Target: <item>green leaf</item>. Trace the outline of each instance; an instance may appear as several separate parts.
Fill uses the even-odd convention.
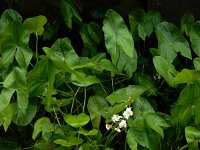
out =
[[[70,137],[67,139],[57,139],[53,141],[55,144],[58,144],[65,147],[69,147],[81,144],[82,142],[83,144],[83,140],[80,138],[74,137]]]
[[[120,74],[120,70],[108,59],[102,59],[100,62],[101,67],[106,70],[112,72],[114,74]]]
[[[35,124],[34,127],[33,133],[32,134],[32,138],[35,140],[39,133],[42,132],[42,136],[45,141],[48,141],[52,134],[52,130],[53,132],[55,128],[54,125],[50,122],[49,118],[45,117],[38,119]]]
[[[188,12],[185,12],[181,19],[181,31],[187,35],[188,36],[189,36],[190,30],[192,26],[195,21],[194,19],[194,15],[190,12],[186,11]]]
[[[131,150],[137,150],[137,143],[134,138],[134,134],[133,136],[132,133],[129,129],[126,136],[126,140]]]
[[[99,83],[100,81],[97,77],[92,75],[88,74],[88,72],[84,70],[78,70],[80,71],[76,71],[72,74],[71,75],[71,80],[73,84],[79,86],[84,87],[89,86],[96,83]]]
[[[138,98],[138,97],[147,89],[142,86],[136,85],[132,86],[129,86],[125,88],[122,88],[114,92],[110,95],[107,98],[106,96],[106,100],[112,105],[116,105],[114,104],[119,103],[130,101],[132,101],[132,102]]]
[[[194,59],[193,62],[195,69],[195,70],[200,71],[200,58],[198,57]]]
[[[103,97],[96,95],[92,96],[91,95],[88,101],[87,107],[90,114],[91,119],[93,127],[99,128],[99,127],[101,120],[101,116],[104,116],[105,118],[106,112],[107,112],[109,107],[107,103]]]
[[[172,82],[174,85],[184,83],[191,83],[195,81],[195,80],[199,80],[200,78],[200,72],[199,72],[195,70],[184,69],[173,78]]]
[[[189,45],[187,41],[177,27],[171,23],[165,22],[163,22],[159,24],[156,29],[156,34],[158,41],[158,47],[160,51],[160,55],[167,59],[168,62],[172,63],[174,59],[175,59],[177,55],[176,53],[179,52],[181,53],[181,55],[187,58],[192,59],[191,53]]]
[[[134,44],[133,39],[129,31],[122,18],[119,14],[112,10],[108,10],[105,15],[103,28],[105,40],[105,44],[109,54],[111,55],[111,59],[112,61],[117,67],[120,71],[125,71],[129,78],[134,74],[132,73],[136,70],[137,60],[137,54],[134,48]]]
[[[60,10],[66,24],[71,30],[72,26],[72,22],[74,21],[78,23],[81,23],[82,21],[82,20],[78,12],[75,7],[75,2],[72,0],[61,0],[60,5]]]
[[[190,35],[190,40],[192,48],[197,55],[200,56],[200,32],[199,34],[200,26],[200,21],[196,21],[198,22],[194,23],[190,30],[189,37]]]
[[[5,10],[1,16],[1,18],[3,21],[7,21],[12,22],[10,21],[22,22],[23,19],[22,18],[20,14],[16,11],[12,9],[9,9]]]
[[[13,110],[11,106],[10,105],[8,106],[4,109],[1,111],[0,112],[0,126],[3,125],[4,129],[5,133],[6,132],[12,120],[13,114]]]
[[[15,90],[17,94],[17,99],[18,105],[22,112],[25,113],[28,106],[29,98],[29,90],[27,85],[27,81],[26,74],[20,68],[16,67],[13,70],[7,77],[3,83],[3,85],[4,89],[3,89],[2,93],[4,93],[4,90],[9,91],[9,94],[12,94],[9,97],[11,98],[12,95]]]
[[[81,127],[85,125],[90,121],[90,117],[84,113],[80,113],[82,114],[76,115],[66,114],[64,117],[65,122],[72,126],[76,128]]]
[[[37,111],[37,105],[35,104],[29,104],[28,106],[25,114],[21,111],[22,110],[18,108],[17,103],[13,103],[15,104],[12,104],[13,110],[14,114],[13,112],[13,117],[12,121],[19,126],[25,126],[29,124],[35,116]]]
[[[187,126],[185,129],[185,134],[186,140],[188,144],[190,150],[198,150],[199,148],[198,149],[198,144],[200,141],[200,131],[195,128],[191,126]]]
[[[153,25],[155,29],[156,28],[158,24],[162,22],[163,20],[159,12],[155,10],[149,10],[146,15],[146,18],[149,18],[144,20],[146,20],[146,24],[150,24],[149,22],[150,20]],[[147,30],[148,36],[149,36],[151,32],[154,32],[150,30],[148,32]]]
[[[89,131],[88,131],[82,128],[80,128],[77,132],[80,134],[82,134],[86,136],[91,135],[89,136],[93,135],[97,135],[98,131],[97,129],[93,129]]]
[[[0,99],[0,104],[1,108],[0,106],[0,111],[2,111],[7,107],[8,107],[12,96],[15,91],[16,90],[12,89],[3,88],[2,92],[1,90]]]
[[[196,125],[200,125],[200,117],[198,114],[200,113],[199,109],[200,105],[200,92],[199,94],[200,86],[200,81],[196,80],[193,84],[188,84],[181,92],[178,99],[176,104],[172,107],[171,112],[173,119],[175,122],[176,123],[180,123],[183,127],[187,125],[190,121],[194,119],[194,121]]]
[[[28,29],[30,34],[33,33],[36,35],[42,35],[44,31],[43,25],[44,26],[46,24],[47,20],[45,16],[40,15],[32,18],[28,18],[24,21],[23,25]]]
[[[176,76],[178,72],[174,69],[176,68],[164,58],[160,56],[155,56],[153,59],[153,61],[155,68],[159,75],[160,74],[170,86],[174,86],[172,82],[174,77]]]

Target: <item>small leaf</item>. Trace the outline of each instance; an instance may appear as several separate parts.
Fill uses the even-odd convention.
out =
[[[117,103],[127,102],[127,101],[131,100],[132,102],[138,98],[138,97],[147,89],[142,86],[135,85],[133,86],[129,86],[125,88],[122,88],[114,92],[110,95],[107,98],[106,96],[106,100],[112,105],[115,105]],[[129,98],[130,96],[130,100]]]
[[[98,131],[97,129],[93,129],[89,131],[88,131],[82,128],[80,128],[77,132],[80,134],[82,134],[86,136],[91,135],[89,136],[93,135],[97,135]]]
[[[172,82],[173,78],[175,77],[178,72],[174,69],[176,68],[164,58],[160,56],[155,56],[153,59],[153,61],[155,68],[159,75],[160,74],[170,86],[174,86]]]
[[[187,142],[187,143],[191,143],[196,141],[200,142],[200,131],[195,128],[191,126],[187,126],[185,129],[185,134]]]
[[[81,138],[73,137],[69,137],[67,140],[63,139],[57,139],[53,141],[55,144],[58,144],[65,147],[69,147],[81,144],[82,142],[83,144],[83,140]]]
[[[0,112],[0,126],[3,125],[4,129],[5,133],[6,132],[12,120],[13,114],[13,110],[11,106],[10,105],[8,106],[4,109],[1,111]]]
[[[186,12],[186,14],[185,12],[181,19],[181,31],[183,32],[188,36],[189,36],[190,30],[192,26],[195,21],[194,19],[194,15],[190,12]]]
[[[200,58],[198,57],[194,59],[193,62],[195,69],[195,70],[200,71]]]
[[[47,20],[45,16],[39,15],[41,16],[37,16],[32,18],[28,18],[24,21],[23,25],[29,30],[30,34],[33,33],[37,35],[42,35],[44,31],[43,25],[44,26],[46,24]]]
[[[197,21],[197,22],[192,25],[194,26],[192,26],[189,34],[190,38],[190,40],[192,48],[196,54],[200,57],[200,32],[199,34],[200,26],[200,21]]]
[[[82,114],[76,115],[66,114],[64,117],[65,122],[72,126],[76,128],[81,127],[85,125],[90,121],[90,117],[84,113],[80,113]]]

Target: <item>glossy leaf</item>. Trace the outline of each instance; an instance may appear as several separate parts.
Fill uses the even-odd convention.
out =
[[[5,133],[6,132],[12,120],[13,114],[13,110],[11,106],[10,105],[8,106],[4,109],[1,111],[0,112],[0,126],[3,125],[4,129]]]
[[[67,123],[73,127],[77,128],[80,127],[84,126],[85,125],[90,121],[90,117],[84,113],[80,113],[82,114],[76,115],[66,114],[64,117],[65,122]]]
[[[199,34],[200,26],[200,21],[196,21],[198,22],[195,22],[191,28],[189,35],[190,36],[190,40],[192,48],[197,55],[198,56],[200,56],[200,32]]]
[[[174,86],[172,82],[173,78],[177,75],[178,72],[174,69],[176,68],[164,58],[160,56],[155,56],[153,59],[153,61],[155,68],[159,75],[160,74],[170,86]]]
[[[163,22],[159,24],[156,29],[156,34],[158,41],[158,46],[160,53],[160,55],[167,59],[168,62],[172,63],[174,59],[175,59],[177,55],[176,53],[179,52],[181,53],[181,55],[187,58],[192,59],[191,53],[189,45],[187,41],[177,27],[171,23],[165,22]]]
[[[72,26],[72,22],[75,22],[73,21],[80,23],[82,20],[76,8],[75,7],[75,2],[72,0],[61,0],[60,5],[60,10],[66,24],[71,30]]]
[[[86,130],[82,128],[80,128],[77,132],[80,134],[82,134],[86,136],[87,136],[91,135],[89,136],[93,135],[97,135],[98,131],[97,129],[93,129],[89,131]]]
[[[30,33],[34,33],[36,35],[42,35],[44,31],[43,25],[44,26],[46,24],[47,20],[45,16],[40,15],[32,18],[28,18],[24,21],[23,25],[28,29]]]
[[[125,71],[129,78],[131,77],[133,73],[136,69],[137,61],[137,54],[134,48],[134,44],[133,39],[128,29],[123,20],[119,14],[112,10],[108,10],[105,15],[103,28],[105,40],[105,44],[108,52],[111,56],[112,61],[117,67],[120,71]]]
[[[81,144],[82,142],[83,144],[83,139],[76,137],[70,137],[67,139],[57,139],[53,141],[55,143],[65,147],[69,147]]]
[[[200,79],[200,72],[199,72],[195,70],[184,69],[174,77],[172,83],[175,84],[188,83],[188,84]]]
[[[181,19],[181,31],[183,32],[188,36],[189,36],[190,30],[192,26],[195,21],[194,19],[194,15],[190,12],[186,12],[186,14],[185,12]]]
[[[91,95],[88,101],[87,107],[90,114],[91,119],[93,126],[94,127],[98,128],[100,124],[101,120],[101,116],[104,116],[105,118],[106,112],[107,112],[109,107],[107,103],[103,97],[96,95],[92,96]]]
[[[125,88],[120,89],[114,92],[110,95],[107,97],[106,98],[107,101],[112,105],[117,104],[115,103],[120,103],[128,101],[132,101],[132,102],[138,98],[138,97],[147,89],[141,86],[135,85],[133,86],[129,86]]]

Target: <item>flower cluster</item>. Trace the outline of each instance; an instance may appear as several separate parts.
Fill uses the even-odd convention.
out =
[[[115,131],[120,132],[121,132],[122,127],[123,128],[126,128],[127,126],[127,121],[129,118],[129,117],[133,115],[133,110],[132,112],[131,107],[127,107],[125,111],[123,112],[123,116],[118,115],[114,114],[111,118],[111,121],[112,119],[113,123],[117,123],[118,125],[118,127],[115,127],[111,124],[106,124],[106,129],[109,130],[113,128]]]

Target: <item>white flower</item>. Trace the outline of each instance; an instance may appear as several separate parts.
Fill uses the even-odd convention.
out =
[[[121,122],[119,124],[119,128],[124,128],[122,127],[126,128],[127,127],[126,120],[121,120]]]
[[[112,128],[112,125],[106,124],[106,129],[109,130]]]
[[[131,107],[127,107],[125,111],[123,112],[123,116],[127,119],[131,116],[133,115],[133,110],[132,112]]]
[[[112,119],[112,120],[114,123],[119,121],[122,117],[123,116],[116,115],[114,114],[111,119]]]
[[[120,132],[121,132],[120,128],[118,127],[114,129],[115,131]]]

